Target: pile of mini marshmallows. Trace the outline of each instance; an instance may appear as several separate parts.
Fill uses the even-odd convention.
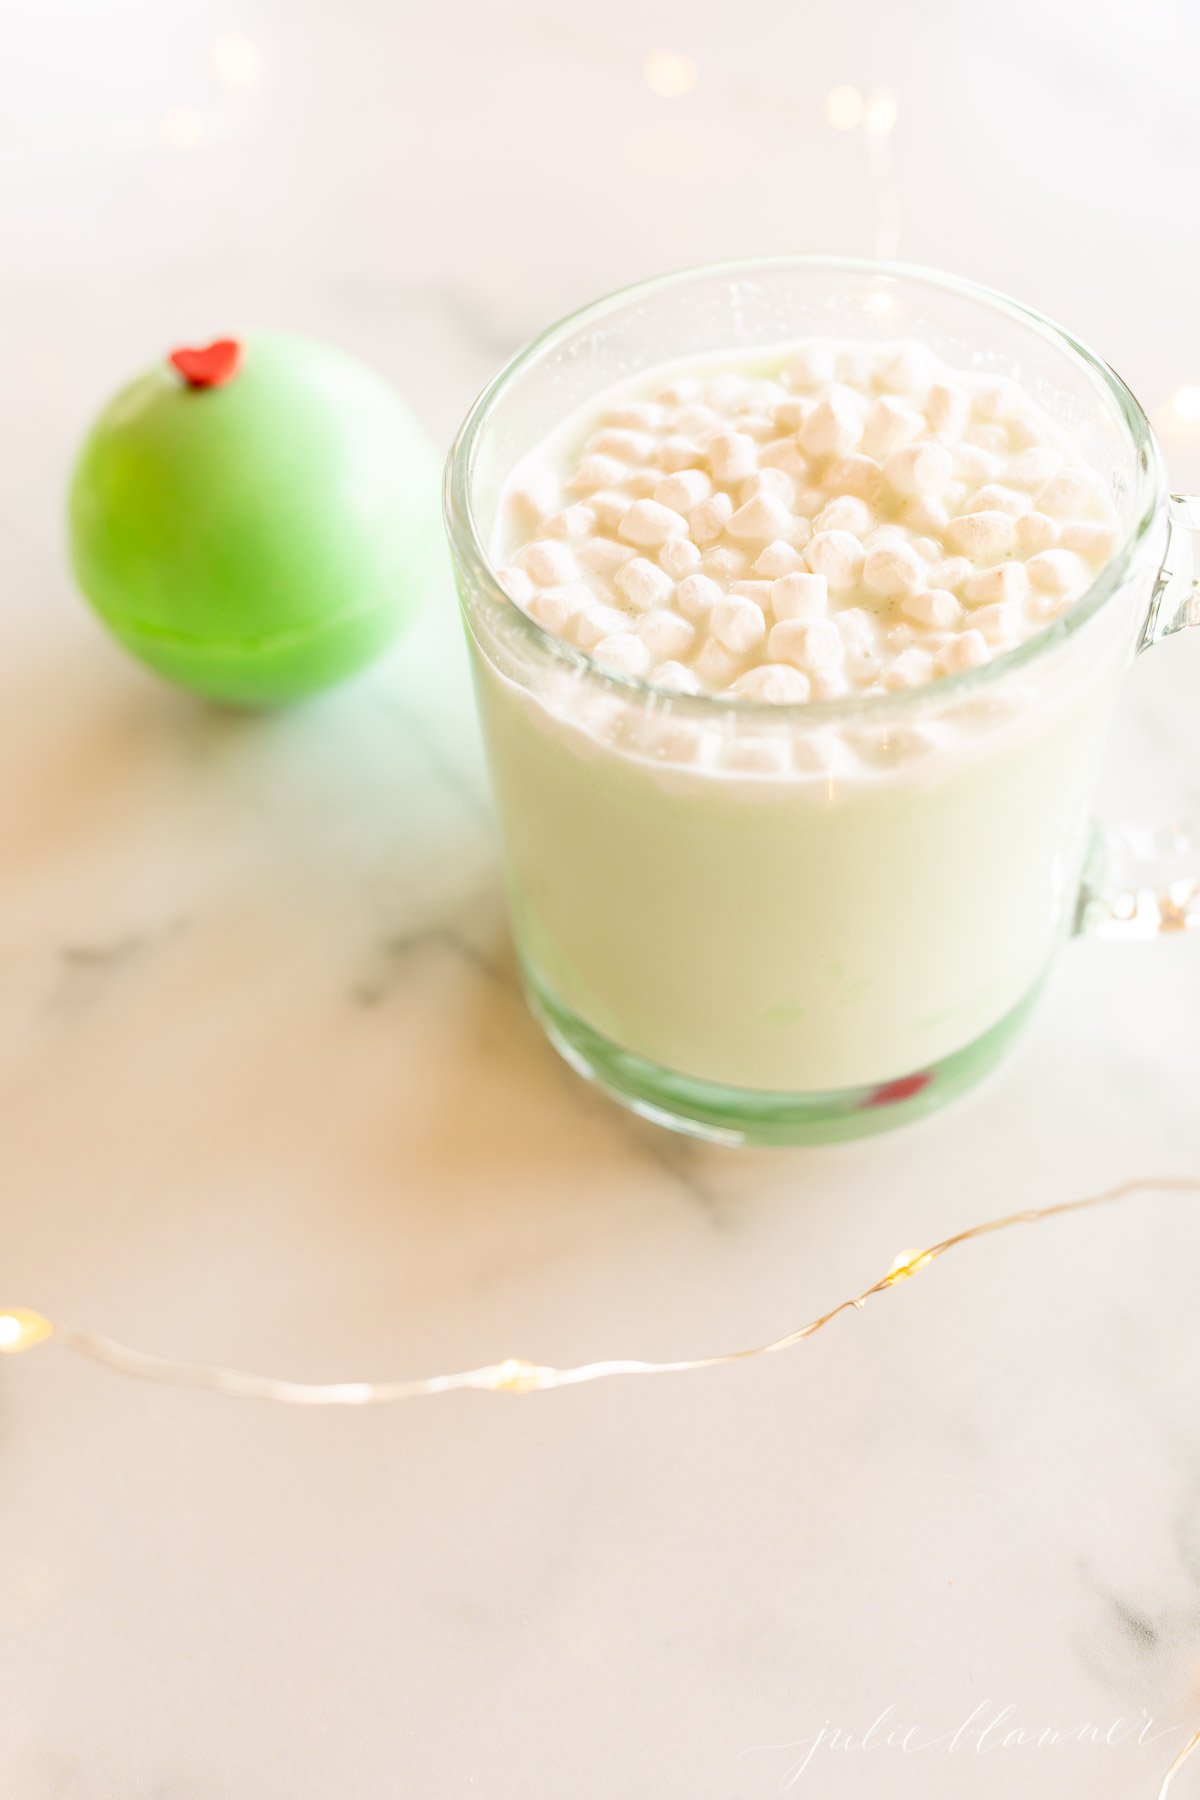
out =
[[[918,342],[871,346],[813,339],[797,347],[776,378],[711,370],[675,375],[650,397],[615,394],[590,415],[587,437],[571,426],[513,473],[502,510],[506,565],[497,574],[508,597],[548,631],[576,645],[607,670],[673,690],[785,704],[912,688],[976,666],[1042,628],[1084,593],[1117,544],[1116,515],[1103,481],[1064,444],[1030,397],[1014,384],[950,371]]]

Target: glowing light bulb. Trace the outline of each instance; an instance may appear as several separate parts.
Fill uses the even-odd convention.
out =
[[[52,1335],[53,1327],[51,1322],[38,1314],[24,1309],[11,1309],[0,1313],[0,1353],[17,1354],[34,1347]]]
[[[1191,422],[1200,420],[1200,385],[1189,384],[1180,387],[1172,397],[1171,407],[1178,418]]]
[[[824,106],[825,117],[833,128],[840,131],[853,130],[861,123],[864,113],[864,100],[860,92],[853,86],[844,84],[834,87],[827,95]]]
[[[261,69],[261,57],[257,46],[252,39],[242,33],[227,33],[217,38],[212,49],[212,68],[218,84],[232,91],[246,91],[257,85]]]
[[[867,132],[876,135],[884,135],[894,127],[898,116],[898,104],[894,95],[884,90],[880,90],[872,93],[868,98],[863,109],[863,122]]]
[[[697,85],[699,68],[691,58],[681,53],[659,50],[648,53],[643,62],[644,79],[653,92],[663,97],[672,98],[688,93]]]
[[[893,1262],[884,1281],[889,1285],[893,1285],[914,1275],[932,1260],[931,1252],[911,1249],[899,1254]]]
[[[523,1393],[550,1385],[556,1371],[520,1358],[509,1358],[490,1371],[490,1379],[487,1385],[496,1391]]]

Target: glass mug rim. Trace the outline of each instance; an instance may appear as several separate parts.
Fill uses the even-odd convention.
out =
[[[470,574],[471,604],[485,597],[535,652],[580,672],[626,698],[666,705],[689,716],[820,723],[892,716],[979,691],[1070,639],[1122,588],[1139,547],[1166,502],[1166,483],[1160,450],[1145,411],[1127,384],[1102,357],[1042,313],[979,282],[914,265],[860,258],[802,254],[731,260],[676,270],[617,289],[553,322],[509,359],[475,399],[452,444],[444,471],[443,510],[451,547],[462,568]],[[685,694],[644,678],[608,671],[585,651],[550,632],[510,600],[501,587],[478,526],[472,494],[477,448],[498,404],[544,354],[592,324],[632,303],[698,280],[726,278],[735,281],[788,272],[841,273],[886,284],[904,280],[959,297],[1005,315],[1034,332],[1074,362],[1113,399],[1137,456],[1138,484],[1131,520],[1114,555],[1067,613],[984,664],[914,688],[882,694],[780,704],[711,694]]]

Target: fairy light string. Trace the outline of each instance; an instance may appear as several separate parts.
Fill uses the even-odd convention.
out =
[[[224,1366],[167,1359],[48,1318],[32,1309],[15,1307],[0,1311],[0,1354],[19,1354],[49,1342],[102,1366],[137,1379],[287,1405],[320,1406],[357,1406],[381,1404],[468,1389],[510,1394],[525,1394],[612,1378],[686,1373],[753,1360],[794,1349],[846,1312],[860,1310],[870,1300],[917,1276],[940,1258],[977,1239],[1116,1203],[1140,1194],[1200,1194],[1200,1176],[1151,1176],[1136,1178],[1091,1195],[1038,1208],[1028,1208],[976,1224],[922,1249],[902,1250],[885,1273],[866,1288],[791,1331],[761,1344],[692,1358],[665,1361],[613,1358],[562,1368],[514,1357],[473,1369],[425,1377],[390,1380],[312,1383],[267,1376]],[[1176,1777],[1200,1747],[1200,1727],[1184,1745],[1164,1775],[1155,1800],[1168,1800]]]
[[[783,1335],[755,1345],[695,1357],[666,1360],[606,1358],[566,1367],[537,1363],[518,1356],[470,1369],[422,1377],[334,1382],[304,1382],[217,1365],[164,1358],[19,1307],[0,1310],[0,1353],[14,1355],[51,1341],[73,1354],[136,1379],[287,1405],[356,1406],[385,1404],[465,1390],[521,1395],[615,1378],[680,1374],[741,1363],[789,1351],[816,1334],[846,1312],[861,1310],[867,1302],[924,1271],[941,1257],[977,1239],[1124,1200],[1140,1193],[1200,1193],[1200,1176],[1151,1176],[1128,1181],[1093,1195],[1015,1212],[968,1227],[926,1248],[902,1251],[885,1273],[861,1291]]]

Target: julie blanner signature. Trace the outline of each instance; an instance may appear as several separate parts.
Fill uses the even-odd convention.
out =
[[[883,1708],[865,1730],[850,1729],[827,1719],[809,1733],[791,1741],[749,1746],[740,1756],[787,1759],[776,1783],[779,1792],[795,1788],[829,1756],[872,1754],[987,1756],[1035,1750],[1144,1748],[1186,1735],[1185,1725],[1160,1723],[1144,1707],[1136,1717],[1120,1716],[1108,1721],[1059,1724],[1031,1718],[1014,1703],[1003,1704],[983,1699],[958,1722],[939,1730],[906,1718],[894,1703]]]

